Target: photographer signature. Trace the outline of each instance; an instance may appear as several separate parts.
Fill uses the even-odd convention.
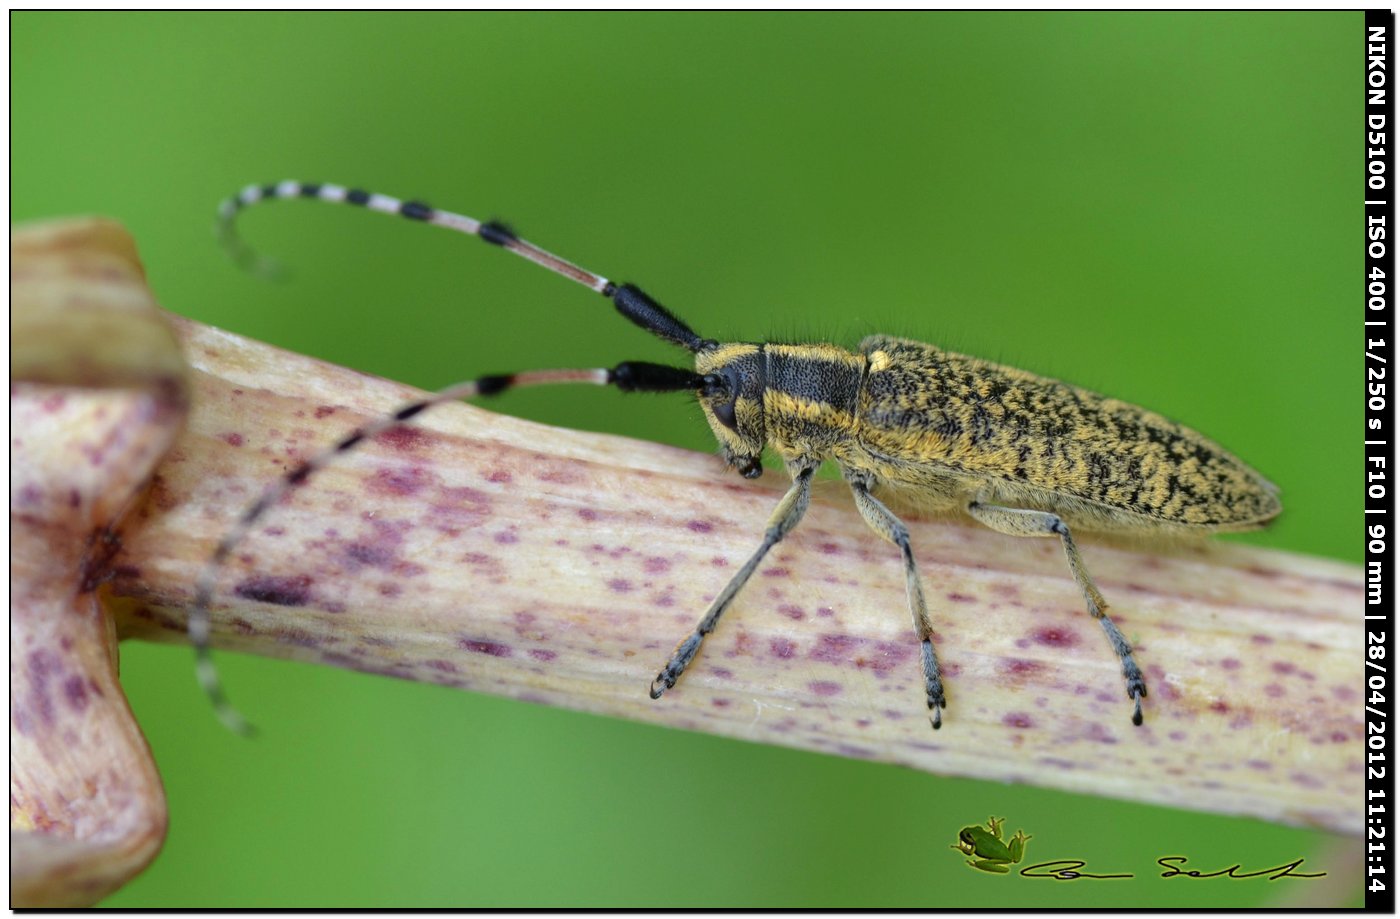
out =
[[[1303,862],[1303,858],[1274,866],[1245,872],[1241,863],[1217,870],[1205,871],[1185,868],[1189,857],[1172,855],[1158,858],[1156,863],[1165,869],[1160,876],[1164,878],[1185,877],[1201,879],[1225,877],[1236,879],[1244,879],[1264,877],[1271,881],[1285,877],[1306,878],[1316,878],[1325,876],[1326,872],[1308,873],[1297,871]],[[1024,877],[1060,880],[1103,879],[1134,878],[1132,873],[1114,874],[1101,874],[1082,871],[1088,862],[1078,859],[1066,859],[1039,863],[1022,869],[1018,873]]]
[[[1008,840],[1003,829],[1005,818],[991,817],[985,825],[964,826],[958,833],[957,842],[952,847],[965,857],[968,866],[983,872],[1008,875],[1025,857],[1031,836],[1018,829]],[[1286,877],[1303,878],[1318,878],[1326,876],[1326,872],[1309,873],[1298,871],[1303,862],[1303,858],[1256,870],[1246,871],[1240,862],[1217,870],[1204,871],[1186,867],[1189,861],[1188,856],[1168,855],[1157,859],[1162,878],[1185,877],[1200,879],[1218,878],[1247,879],[1264,877],[1271,881]],[[1104,874],[1084,871],[1087,861],[1079,859],[1062,859],[1042,862],[1022,868],[1018,872],[1022,877],[1051,879],[1060,881],[1122,879],[1136,877],[1131,873]]]

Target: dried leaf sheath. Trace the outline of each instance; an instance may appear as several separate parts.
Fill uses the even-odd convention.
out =
[[[153,859],[165,837],[166,809],[160,778],[117,680],[115,638],[95,588],[105,575],[115,545],[109,535],[181,428],[187,406],[182,355],[147,286],[130,237],[117,224],[95,219],[30,226],[13,234],[11,244],[10,744],[11,906],[68,907],[91,904],[120,886]]]
[[[1055,542],[1015,540],[957,521],[915,522],[911,528],[949,678],[947,727],[935,735],[925,719],[898,555],[869,532],[840,486],[819,490],[804,525],[777,548],[676,689],[656,703],[646,697],[654,672],[757,542],[782,483],[748,484],[722,473],[715,459],[654,444],[549,428],[467,407],[446,406],[328,469],[293,494],[235,554],[213,610],[219,647],[325,663],[761,741],[911,765],[937,773],[996,778],[1353,832],[1360,828],[1360,576],[1346,565],[1234,546],[1202,544],[1143,554],[1085,541],[1085,554],[1147,673],[1151,691],[1143,729],[1127,723],[1115,661],[1083,607]],[[195,379],[195,414],[125,543],[111,594],[122,634],[183,642],[184,608],[206,554],[267,480],[365,421],[416,397],[416,391],[184,322],[178,322]]]

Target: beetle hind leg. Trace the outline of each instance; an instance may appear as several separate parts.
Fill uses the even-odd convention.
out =
[[[1120,659],[1128,696],[1134,705],[1132,720],[1135,725],[1142,725],[1142,698],[1147,695],[1147,688],[1140,669],[1133,658],[1131,645],[1107,614],[1108,606],[1085,567],[1068,527],[1058,515],[1050,512],[1013,508],[973,501],[967,506],[968,513],[986,527],[1008,535],[1044,537],[1058,536],[1062,542],[1071,572],[1083,594],[1090,614],[1099,622],[1111,646]]]

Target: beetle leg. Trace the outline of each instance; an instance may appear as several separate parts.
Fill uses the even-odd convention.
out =
[[[921,642],[923,667],[928,708],[932,712],[931,723],[935,729],[941,727],[941,711],[946,705],[939,665],[932,641],[932,631],[922,584],[911,549],[907,527],[899,518],[869,492],[869,482],[865,477],[847,471],[847,478],[858,509],[871,528],[883,538],[899,547],[904,561],[908,601],[917,636]]]
[[[793,484],[770,517],[762,544],[719,594],[693,632],[677,646],[670,661],[651,684],[650,697],[656,699],[673,686],[698,652],[705,636],[714,629],[719,619],[771,548],[784,538],[801,520],[809,504],[811,478],[819,463],[793,466]]]
[[[972,517],[991,529],[1013,536],[1060,537],[1071,571],[1084,596],[1089,612],[1101,625],[1115,653],[1119,656],[1129,698],[1134,702],[1133,724],[1142,724],[1141,699],[1148,694],[1142,674],[1132,655],[1131,646],[1107,614],[1107,605],[1084,565],[1067,526],[1059,516],[1049,512],[1013,508],[973,501],[966,508]]]

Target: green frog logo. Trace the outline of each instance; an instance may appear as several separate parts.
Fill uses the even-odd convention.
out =
[[[1020,863],[1024,856],[1027,841],[1031,838],[1021,830],[1017,831],[1009,842],[1004,842],[1002,828],[1006,818],[989,817],[986,828],[979,826],[966,826],[958,832],[958,844],[951,846],[968,857],[967,864],[976,869],[992,873],[1008,874],[1011,866]]]

